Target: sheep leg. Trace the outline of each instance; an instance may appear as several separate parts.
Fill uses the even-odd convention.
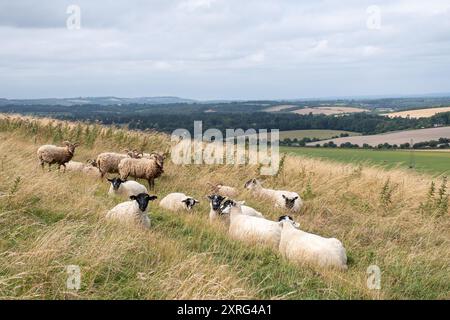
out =
[[[61,164],[60,166],[60,170],[62,165],[64,168],[63,173],[65,173],[66,169],[66,165],[65,164]]]
[[[148,179],[148,183],[149,187],[150,190],[154,190],[154,180],[152,179]]]

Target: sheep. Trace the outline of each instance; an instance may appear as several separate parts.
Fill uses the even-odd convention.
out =
[[[290,211],[294,212],[298,212],[303,205],[303,201],[297,193],[288,191],[278,190],[269,189],[263,188],[260,181],[256,179],[251,179],[245,183],[244,187],[247,189],[252,190],[255,195],[269,199],[274,202],[275,207],[283,208]]]
[[[76,147],[80,145],[77,143],[72,144],[68,141],[63,141],[64,147],[58,147],[54,145],[43,145],[37,150],[37,154],[42,170],[46,162],[49,167],[49,172],[52,164],[58,164],[59,170],[62,165],[65,171],[66,167],[66,163],[70,161],[73,158]]]
[[[266,219],[253,216],[249,216],[242,213],[242,202],[234,202],[232,205],[227,207],[224,213],[229,214],[230,220],[229,228],[228,232],[231,237],[238,240],[254,243],[259,243],[270,246],[274,248],[278,248],[281,234],[281,227],[279,222],[271,221]]]
[[[246,215],[251,216],[262,218],[265,217],[260,212],[251,207],[244,205],[245,201],[238,201],[242,204],[241,205],[242,214]],[[227,207],[230,207],[236,205],[236,201],[230,199],[226,199],[228,200],[223,201],[221,205],[220,210],[221,214],[222,214],[226,213],[227,209]]]
[[[186,196],[184,193],[171,193],[166,196],[160,201],[159,206],[165,209],[172,211],[188,210],[192,210],[195,204],[199,203],[199,201],[191,197]]]
[[[146,228],[150,228],[151,224],[150,219],[148,215],[148,205],[150,201],[157,199],[157,196],[144,193],[139,194],[130,196],[130,201],[123,202],[117,205],[113,209],[109,210],[106,216],[107,219],[113,219],[124,222],[133,223],[137,223]]]
[[[232,200],[217,194],[213,194],[206,197],[210,203],[210,210],[209,215],[210,223],[219,218],[224,219],[229,224],[229,216],[223,213],[223,211],[226,207],[230,206],[235,202]],[[254,209],[248,206],[241,205],[242,212],[246,215],[258,217],[264,217],[261,213]],[[241,204],[245,203],[242,200]]]
[[[149,189],[154,189],[154,179],[158,178],[164,171],[163,168],[163,163],[164,157],[153,153],[150,159],[142,158],[137,159],[133,158],[125,158],[121,160],[118,166],[120,178],[123,180],[127,179],[130,175],[136,179],[139,178],[148,180]]]
[[[137,153],[134,151],[130,151],[127,149],[125,149],[125,154],[118,153],[112,152],[105,152],[98,155],[95,163],[99,170],[101,174],[102,180],[106,174],[111,173],[119,173],[118,166],[120,161],[126,158],[137,158]]]
[[[101,176],[100,172],[96,166],[95,167],[95,162],[91,160],[88,160],[86,165],[85,163],[74,161],[70,161],[66,163],[66,171],[79,172],[95,177],[99,177]]]
[[[133,195],[137,195],[141,193],[148,193],[148,192],[145,186],[135,181],[127,181],[116,177],[117,178],[109,179],[110,178],[106,179],[111,183],[110,188],[107,194],[111,196],[115,195],[124,196],[128,198]]]
[[[216,194],[223,195],[221,196],[233,197],[237,196],[238,192],[235,187],[226,186],[222,184],[212,184],[208,182],[207,184],[211,187],[211,192]]]
[[[281,229],[281,234],[279,246],[279,250],[282,255],[289,260],[298,263],[302,263],[304,262],[318,265],[321,267],[333,267],[342,270],[347,270],[347,260],[346,251],[342,244],[338,239],[332,238],[326,238],[297,229],[299,225],[293,221],[292,217],[286,216],[282,216],[279,218]]]

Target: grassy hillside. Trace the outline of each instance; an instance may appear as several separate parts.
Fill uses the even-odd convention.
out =
[[[449,236],[450,225],[448,209],[442,200],[438,206],[437,196],[427,196],[432,179],[400,170],[385,171],[375,168],[341,164],[298,157],[287,157],[278,176],[265,178],[265,186],[296,190],[304,196],[305,207],[296,218],[304,230],[338,238],[345,244],[349,258],[349,269],[346,273],[290,264],[273,250],[230,240],[222,226],[210,225],[207,218],[209,206],[204,200],[194,214],[170,213],[159,209],[156,202],[151,205],[152,230],[147,230],[106,221],[104,217],[107,210],[120,201],[106,196],[107,183],[74,173],[42,172],[36,161],[36,149],[42,143],[58,143],[63,139],[79,140],[83,145],[76,151],[75,160],[83,161],[103,151],[135,146],[150,150],[161,149],[167,142],[167,137],[159,134],[146,134],[107,129],[96,126],[41,124],[33,121],[15,121],[0,119],[0,193],[0,298],[44,298],[53,299],[102,298],[176,299],[181,298],[262,298],[313,299],[450,298]],[[243,183],[258,171],[252,167],[173,165],[168,160],[164,175],[156,183],[156,193],[160,198],[169,192],[183,191],[201,199],[208,193],[206,181],[222,182],[242,189]],[[66,290],[66,266],[71,264],[81,266],[81,291]],[[283,212],[272,209],[267,202],[254,199],[243,190],[240,197],[273,220]],[[374,263],[382,269],[381,290],[368,290],[366,268]],[[437,189],[442,182],[436,179]]]
[[[414,151],[413,155],[409,150],[381,150],[359,149],[323,148],[310,148],[282,147],[281,151],[296,155],[305,156],[337,161],[347,163],[363,163],[375,165],[387,168],[405,168],[409,171],[414,171],[428,173],[434,175],[450,174],[450,152],[430,151]],[[409,169],[410,162],[414,163],[414,169]]]

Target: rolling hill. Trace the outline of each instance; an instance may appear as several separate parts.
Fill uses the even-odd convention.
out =
[[[386,170],[365,165],[344,164],[295,156],[287,156],[278,175],[262,177],[266,187],[294,190],[302,195],[305,205],[300,214],[294,216],[303,230],[340,239],[346,248],[349,259],[349,271],[343,272],[290,263],[270,248],[238,242],[229,238],[224,226],[208,223],[209,204],[204,199],[192,214],[168,212],[159,208],[157,202],[150,205],[151,230],[105,221],[105,213],[122,199],[107,197],[108,183],[78,173],[44,172],[37,165],[36,150],[40,144],[59,143],[66,139],[80,141],[81,145],[76,151],[74,160],[84,161],[104,151],[117,151],[132,147],[150,151],[169,145],[168,136],[160,133],[146,133],[78,123],[54,122],[41,123],[38,119],[0,118],[0,195],[0,299],[234,299],[384,299],[447,299],[450,292],[449,239],[448,199],[429,193],[432,180],[439,190],[443,180],[398,169]],[[244,181],[257,175],[258,168],[253,166],[213,165],[176,165],[166,160],[164,175],[156,181],[155,193],[160,198],[169,192],[182,191],[202,200],[209,191],[206,182],[220,182],[240,189],[239,197],[271,219],[277,219],[283,212],[272,207],[268,201],[255,198],[243,190]],[[78,265],[81,271],[81,289],[77,291],[66,288],[67,265]],[[381,290],[372,290],[367,287],[367,267],[377,265],[382,269]]]

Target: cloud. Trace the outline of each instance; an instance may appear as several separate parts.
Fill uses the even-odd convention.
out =
[[[344,1],[248,0],[182,0],[76,1],[81,10],[81,30],[66,29],[67,6],[76,2],[43,0],[38,2],[27,0],[10,1],[0,0],[0,38],[2,42],[0,53],[0,96],[11,97],[105,95],[151,95],[170,94],[196,98],[284,98],[362,94],[412,93],[450,91],[450,2],[442,0],[432,0],[425,2],[417,0]],[[378,30],[367,29],[367,8],[373,4],[380,8],[381,24]]]

